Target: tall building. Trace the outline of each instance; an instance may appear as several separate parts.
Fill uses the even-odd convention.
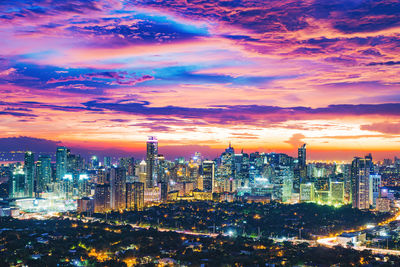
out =
[[[62,195],[65,199],[72,199],[73,195],[74,187],[74,178],[72,174],[65,174],[61,181],[60,180]]]
[[[125,169],[126,171],[126,176],[129,177],[133,177],[135,174],[135,162],[133,157],[123,157],[119,159],[119,166]]]
[[[125,193],[126,187],[126,170],[123,168],[117,167],[119,168],[111,168],[110,173],[110,183],[111,189],[110,193],[111,203],[111,208],[115,210],[121,209],[125,209],[126,199]]]
[[[51,164],[51,157],[48,155],[40,155],[36,164],[36,181],[35,192],[37,193],[41,193],[48,190],[47,189],[48,186],[51,182],[52,175]]]
[[[109,184],[110,180],[110,173],[109,168],[99,168],[97,171],[97,183],[100,184]]]
[[[150,188],[154,186],[157,181],[157,166],[158,146],[158,141],[156,137],[154,136],[149,136],[147,142],[147,151],[146,164],[147,168],[146,177],[146,187]]]
[[[25,196],[25,173],[23,169],[23,168],[20,167],[13,170],[9,185],[9,197],[12,198],[21,198]]]
[[[369,177],[369,189],[370,205],[376,206],[376,200],[379,196],[380,189],[381,185],[381,175],[375,174],[371,174]]]
[[[56,153],[56,181],[60,183],[67,171],[67,148],[65,147],[58,147]]]
[[[299,192],[300,184],[307,182],[306,180],[307,176],[306,154],[306,144],[303,144],[302,146],[298,148],[298,156],[297,163],[296,167],[294,171],[294,180],[293,182],[294,190],[297,194]]]
[[[87,174],[83,173],[79,175],[77,183],[78,189],[78,193],[79,197],[85,197],[90,195],[91,188],[90,183],[89,177]]]
[[[126,183],[126,208],[129,209],[138,210],[142,210],[144,206],[144,184],[140,182],[133,182],[131,183]]]
[[[300,184],[300,202],[311,202],[315,200],[315,188],[313,183],[306,183],[304,184]]]
[[[107,156],[105,156],[104,159],[104,164],[103,165],[107,168],[111,167],[111,157]]]
[[[369,179],[370,175],[373,170],[373,166],[372,157],[369,155],[364,158],[355,157],[352,162],[351,169],[352,205],[353,208],[364,209],[369,209],[370,205],[369,191],[369,183],[370,185]]]
[[[147,165],[146,161],[142,160],[139,165],[138,171],[139,181],[143,183],[146,187],[147,182],[146,184],[147,178]]]
[[[213,193],[214,192],[214,188],[215,170],[215,165],[214,161],[203,161],[202,166],[203,187],[203,189],[204,192],[209,192]]]
[[[343,204],[344,202],[344,182],[340,182],[334,181],[336,182],[330,182],[330,197],[331,203],[336,204]]]
[[[95,155],[94,154],[91,158],[91,163],[90,161],[91,165],[92,170],[93,169],[97,169],[99,166],[99,160],[97,156]]]
[[[108,184],[99,184],[95,186],[94,203],[94,212],[99,213],[106,212],[110,210],[111,209],[110,202],[110,185]]]
[[[28,152],[25,152],[24,162],[25,182],[25,197],[34,197],[34,185],[35,169],[35,165],[34,154],[30,151],[26,151]]]

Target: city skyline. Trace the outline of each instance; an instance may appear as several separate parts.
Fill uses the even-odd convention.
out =
[[[394,158],[400,148],[399,49],[399,24],[400,4],[392,1],[282,1],[216,1],[211,4],[206,1],[79,1],[65,2],[59,1],[39,1],[33,5],[29,1],[7,2],[0,3],[0,35],[2,39],[0,61],[0,118],[0,149],[11,140],[23,146],[23,136],[39,139],[39,143],[62,142],[66,147],[94,150],[118,151],[144,156],[146,137],[153,134],[161,140],[159,150],[164,155],[186,155],[198,151],[210,157],[217,155],[231,141],[236,148],[248,151],[282,152],[294,156],[300,143],[309,143],[310,160],[350,160],[354,157],[372,153],[375,159]]]

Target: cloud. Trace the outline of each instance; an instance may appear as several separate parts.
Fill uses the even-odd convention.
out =
[[[54,141],[45,139],[29,137],[25,136],[21,136],[17,137],[0,138],[0,151],[4,152],[17,151],[24,151],[45,152],[55,152],[57,147],[61,145],[61,141]]]
[[[400,63],[400,61],[388,61],[384,62],[373,62],[366,64],[369,66],[378,66],[376,65],[388,66],[399,65]]]
[[[288,140],[284,142],[287,143],[291,145],[291,146],[295,148],[300,146],[305,143],[304,142],[303,140],[305,137],[304,135],[300,133],[295,133],[297,134],[293,134],[291,138]]]
[[[0,72],[0,76],[7,76],[17,71],[16,70],[15,68],[11,68],[1,71]]]
[[[56,78],[52,78],[46,82],[49,84],[56,83],[63,83],[73,81],[91,81],[99,79],[114,80],[109,84],[113,85],[117,84],[118,85],[137,85],[135,84],[155,79],[150,75],[144,75],[136,78],[134,74],[130,74],[124,71],[120,72],[108,71],[104,71],[106,72],[88,73],[84,74],[77,77],[71,76]],[[86,89],[85,87],[80,89]]]
[[[392,123],[394,122],[389,122],[385,121],[387,122],[381,122],[364,125],[361,125],[360,128],[361,130],[365,130],[378,132],[386,134],[400,134],[400,123],[398,122]]]

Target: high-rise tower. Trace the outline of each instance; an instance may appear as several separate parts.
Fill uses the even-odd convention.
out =
[[[370,155],[363,158],[355,157],[352,162],[351,169],[351,177],[352,199],[352,204],[353,208],[364,209],[369,209],[370,202],[369,195],[369,179],[372,169],[373,171],[373,165],[372,158]]]
[[[67,171],[67,148],[65,147],[58,147],[56,153],[56,180],[57,182],[61,182],[65,175]]]
[[[154,187],[154,186],[157,181],[157,166],[158,146],[158,141],[156,137],[154,136],[149,136],[147,142],[147,151],[146,164],[147,168],[146,177],[146,187],[149,188]]]
[[[26,151],[28,152],[25,152],[24,162],[25,180],[25,196],[28,197],[33,197],[34,195],[34,183],[35,169],[35,165],[34,154],[30,151]]]

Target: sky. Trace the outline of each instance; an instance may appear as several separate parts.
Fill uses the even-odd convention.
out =
[[[17,0],[0,2],[0,146],[12,139],[23,151],[27,140],[62,144],[92,150],[122,151],[144,156],[146,136],[158,136],[160,152],[167,156],[188,155],[198,151],[210,157],[220,153],[230,142],[238,150],[250,151],[281,152],[296,155],[299,144],[307,143],[309,159],[349,160],[354,156],[371,152],[377,160],[400,154],[400,2],[393,0],[370,1],[354,0],[270,0],[166,0],[106,1]]]

